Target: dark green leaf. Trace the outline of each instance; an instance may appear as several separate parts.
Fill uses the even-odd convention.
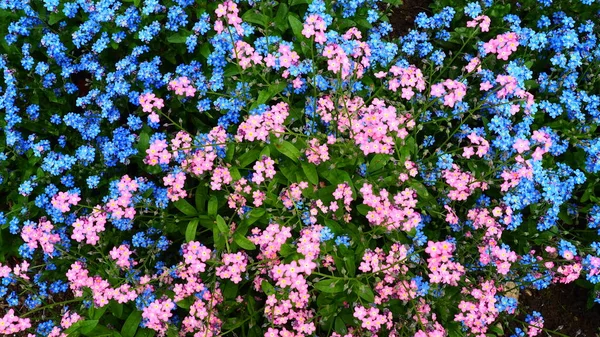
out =
[[[166,38],[169,43],[179,44],[180,43],[185,43],[187,39],[188,35],[184,35],[180,33],[177,33]]]
[[[300,155],[300,151],[291,143],[287,141],[283,141],[280,145],[276,145],[276,149],[283,154],[294,161],[294,162],[298,162]]]
[[[371,288],[367,285],[361,283],[357,281],[353,285],[353,289],[354,291],[357,295],[370,303],[374,303],[374,294]]]
[[[240,247],[246,250],[252,250],[256,249],[256,246],[247,238],[239,233],[235,232],[233,236],[234,242]]]
[[[213,196],[210,197],[208,204],[208,215],[213,216],[217,214],[218,205],[218,201],[217,197],[213,195]]]
[[[196,235],[197,228],[199,221],[198,219],[194,219],[189,222],[186,229],[185,236],[186,242],[189,242],[194,240]]]
[[[217,227],[219,231],[220,232],[225,234],[229,233],[229,227],[226,223],[224,219],[219,215],[217,215],[216,220]]]
[[[309,182],[315,185],[317,185],[319,182],[318,174],[315,165],[310,163],[302,163],[301,165],[303,170],[307,177]]]
[[[314,288],[322,292],[329,293],[335,293],[342,292],[344,288],[344,282],[340,279],[328,279],[317,282],[313,286]]]
[[[197,211],[196,210],[189,202],[184,199],[179,199],[173,203],[177,209],[178,209],[184,214],[190,216],[197,215]]]
[[[121,335],[124,337],[134,337],[141,321],[142,319],[142,313],[139,311],[134,309],[134,310],[128,317],[123,325],[122,329],[121,330]]]

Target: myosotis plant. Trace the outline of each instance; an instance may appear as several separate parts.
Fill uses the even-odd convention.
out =
[[[595,136],[598,120],[598,2],[526,1],[516,5],[486,1],[446,6],[442,0],[434,3],[435,15],[418,14],[414,29],[395,39],[386,15],[396,4],[392,1],[161,1],[45,1],[41,2],[7,1],[0,3],[2,42],[0,94],[0,196],[0,334],[31,336],[409,336],[537,336],[546,329],[540,312],[521,312],[515,290],[575,282],[592,289],[589,305],[598,302],[600,266],[598,179],[600,144]]]

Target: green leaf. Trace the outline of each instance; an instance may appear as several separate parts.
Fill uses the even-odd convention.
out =
[[[243,21],[246,22],[257,24],[265,28],[269,22],[269,18],[265,15],[257,11],[254,11],[250,10],[245,12],[242,16]]]
[[[284,141],[279,144],[280,145],[275,145],[276,149],[283,154],[294,161],[294,162],[298,162],[301,154],[299,150],[291,143],[288,141]]]
[[[260,105],[268,102],[275,96],[285,89],[287,86],[287,82],[277,82],[279,83],[274,83],[270,85],[268,89],[260,91],[257,99],[251,106],[249,110],[253,110]]]
[[[90,333],[98,324],[99,322],[99,320],[95,319],[97,320],[87,320],[82,323],[79,330],[80,330],[83,335]]]
[[[288,15],[288,21],[296,38],[300,39],[304,39],[304,36],[302,35],[303,25],[302,21],[300,21],[294,14],[293,16],[290,12],[290,15]],[[290,5],[293,6],[293,4]]]
[[[288,6],[284,3],[280,3],[276,14],[274,22],[275,22],[276,26],[276,28],[283,32],[288,28],[288,23],[286,19],[288,12]]]
[[[198,219],[194,219],[189,222],[186,229],[185,236],[186,242],[189,242],[194,240],[196,235],[197,228],[199,221]]]
[[[303,170],[307,177],[309,182],[315,185],[317,185],[319,182],[318,174],[315,165],[311,163],[302,163],[301,165]]]
[[[270,295],[275,294],[275,289],[268,281],[264,280],[261,283],[261,288],[264,292],[265,294]]]
[[[205,58],[208,59],[211,53],[210,46],[210,44],[208,43],[202,43],[199,49],[199,53]]]
[[[219,215],[217,215],[216,220],[217,227],[219,231],[220,232],[225,234],[229,233],[229,227],[226,223],[224,219]]]
[[[155,336],[156,332],[153,330],[146,328],[145,328],[138,330],[138,331],[135,336],[138,337],[148,337]]]
[[[200,184],[196,190],[195,195],[195,205],[197,210],[201,213],[207,212],[206,211],[206,206],[207,188],[204,184]]]
[[[327,279],[318,282],[313,285],[314,288],[322,292],[329,293],[335,293],[342,292],[344,289],[344,284],[343,280],[339,279]]]
[[[353,285],[353,289],[354,291],[357,295],[370,303],[374,303],[374,294],[371,288],[367,285],[361,283],[357,281]]]
[[[289,3],[290,7],[293,6],[299,5],[302,4],[308,4],[308,0],[290,0]]]
[[[243,154],[238,158],[239,162],[239,168],[243,168],[247,166],[258,159],[260,152],[261,151],[257,149],[253,149]]]
[[[104,306],[100,308],[97,308],[93,306],[89,309],[88,313],[89,317],[93,319],[94,320],[99,320],[104,314],[108,308],[108,306]]]
[[[149,147],[149,142],[150,136],[149,138],[148,132],[144,131],[140,134],[139,138],[138,143],[136,147],[138,150],[140,155],[145,156],[146,154],[145,150],[146,151]]]
[[[49,25],[53,25],[61,20],[66,17],[62,11],[59,12],[55,12],[50,14],[48,22]]]
[[[375,172],[385,167],[385,166],[389,161],[391,156],[390,155],[382,154],[376,154],[370,162],[368,168],[369,172]]]
[[[213,196],[210,197],[208,204],[208,215],[211,216],[215,216],[217,213],[218,205],[218,201],[217,197],[213,195]]]
[[[347,333],[347,329],[341,317],[337,316],[335,320],[335,329],[338,333],[342,334],[346,334]]]
[[[241,234],[236,232],[233,236],[234,242],[240,247],[246,250],[252,250],[256,249],[256,245],[247,238]]]
[[[180,43],[185,43],[187,39],[188,36],[180,33],[177,33],[166,38],[169,43],[179,44]]]
[[[124,337],[134,337],[141,321],[142,319],[142,313],[139,311],[134,309],[134,310],[128,317],[124,323],[122,328],[121,331],[121,335]]]
[[[115,301],[111,301],[110,306],[110,313],[114,316],[118,318],[122,318],[123,314],[123,304]]]
[[[184,199],[179,199],[173,203],[177,209],[178,209],[183,213],[186,215],[190,216],[197,215],[197,211],[196,210],[189,202]]]

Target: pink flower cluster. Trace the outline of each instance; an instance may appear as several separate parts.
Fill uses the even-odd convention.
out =
[[[75,205],[81,200],[78,193],[63,192],[59,192],[52,197],[51,203],[53,207],[59,210],[64,213],[70,211],[70,206]]]
[[[72,264],[66,275],[71,289],[76,297],[79,297],[83,296],[83,288],[89,288],[92,292],[93,301],[96,307],[103,307],[108,304],[111,299],[113,299],[119,303],[126,303],[134,300],[138,297],[136,291],[128,284],[123,284],[116,288],[112,288],[109,282],[101,278],[100,276],[90,277],[82,262],[78,261]]]
[[[488,153],[490,147],[488,141],[484,138],[475,134],[476,133],[471,133],[467,137],[473,145],[478,145],[476,153],[473,146],[464,147],[463,152],[463,156],[468,159],[475,154],[481,158]]]
[[[138,189],[139,185],[137,179],[131,179],[128,175],[124,175],[117,185],[119,196],[117,199],[110,199],[107,203],[105,208],[108,213],[110,213],[113,218],[120,219],[122,218],[133,219],[137,213],[132,200],[134,191],[135,193]]]
[[[218,19],[215,22],[214,26],[214,30],[219,34],[223,32],[224,28],[224,21],[220,18],[226,18],[226,23],[234,27],[239,35],[243,35],[244,31],[243,27],[241,26],[242,20],[239,16],[239,10],[236,3],[228,0],[221,4],[220,3],[215,11]]]
[[[172,154],[167,150],[168,146],[167,141],[160,139],[156,139],[150,146],[146,151],[147,155],[144,159],[144,163],[149,165],[154,166],[158,164],[169,164]]]
[[[341,78],[345,79],[354,72],[357,78],[361,78],[364,73],[364,69],[369,66],[369,57],[371,52],[368,44],[362,41],[357,41],[357,43],[351,54],[347,54],[345,50],[338,44],[328,44],[323,50],[322,55],[328,59],[328,70],[335,74],[341,73]],[[350,30],[344,35],[348,41],[353,35],[359,38],[361,36],[359,31]],[[354,58],[357,62],[351,59]]]
[[[417,166],[414,162],[407,160],[404,162],[404,166],[408,173],[400,173],[398,178],[400,182],[405,182],[409,180],[409,176],[414,177],[418,174],[418,170]]]
[[[444,102],[443,104],[451,108],[453,108],[456,102],[461,102],[466,94],[466,88],[467,88],[465,84],[455,80],[447,79],[442,83],[435,84],[431,86],[431,91],[430,93],[432,97],[440,97],[444,96]]]
[[[375,307],[366,308],[361,305],[357,305],[354,309],[353,317],[357,318],[361,323],[361,327],[368,330],[372,333],[376,333],[385,325],[388,329],[392,329],[393,326],[392,315],[391,311],[387,310],[381,314],[379,308]]]
[[[25,260],[20,263],[22,264],[18,264],[13,268],[8,267],[10,266],[3,266],[0,262],[0,278],[8,277],[10,275],[11,271],[13,272],[15,276],[19,276],[23,279],[25,280],[29,280],[30,278],[25,273],[27,272],[30,265],[28,261]]]
[[[240,40],[236,42],[235,47],[232,52],[232,53],[238,61],[238,63],[242,69],[246,69],[250,67],[254,64],[254,65],[258,65],[262,64],[263,57],[257,52],[255,50],[251,45],[246,42]]]
[[[196,90],[191,84],[191,82],[187,77],[183,76],[185,77],[180,77],[170,81],[168,85],[168,89],[176,92],[175,93],[175,94],[180,95],[184,95],[187,97],[193,97],[196,91]]]
[[[259,254],[258,259],[275,259],[283,244],[292,236],[291,231],[291,227],[281,226],[275,223],[270,223],[264,231],[257,227],[252,230],[252,236],[248,237],[250,241],[259,246],[261,253]]]
[[[287,188],[283,188],[279,196],[285,207],[289,209],[293,208],[295,203],[302,200],[302,190],[308,188],[308,182],[301,182],[297,183],[293,183]]]
[[[222,188],[222,184],[230,184],[233,180],[230,173],[228,168],[226,167],[220,166],[216,168],[215,168],[212,175],[211,180],[211,190],[219,190]]]
[[[382,304],[393,299],[397,299],[406,302],[416,298],[418,288],[415,280],[408,280],[398,277],[400,275],[405,275],[408,271],[407,263],[408,249],[406,245],[401,245],[395,242],[386,254],[384,250],[378,247],[374,250],[367,250],[364,254],[358,270],[365,273],[370,272],[378,274],[381,280],[375,284],[374,289],[376,293],[374,300],[374,304]]]
[[[327,144],[320,144],[318,138],[314,138],[309,141],[309,145],[305,152],[308,162],[318,165],[321,163],[330,159]]]
[[[236,141],[241,142],[244,140],[249,141],[261,140],[262,141],[267,141],[270,132],[272,132],[276,135],[285,131],[283,124],[289,113],[289,108],[286,103],[280,102],[261,114],[254,115],[250,115],[247,120],[241,123],[238,129],[235,137]]]
[[[422,92],[425,88],[425,81],[421,70],[412,64],[408,67],[399,67],[394,65],[389,69],[392,76],[388,83],[388,89],[395,92],[400,88],[402,88],[402,98],[407,99],[411,99],[415,93],[415,88],[418,92]],[[379,72],[374,75],[378,78],[383,78],[389,75],[385,72]]]
[[[477,73],[478,72],[482,70],[481,63],[480,59],[476,57],[473,57],[465,67],[465,70],[470,73],[477,69]]]
[[[102,211],[100,206],[96,206],[90,215],[78,218],[72,225],[73,227],[73,232],[71,236],[72,239],[78,242],[85,240],[87,244],[96,245],[100,239],[98,234],[104,231],[107,218],[107,214],[103,211]]]
[[[466,288],[463,288],[463,293],[471,295],[476,300],[472,301],[461,301],[458,307],[461,312],[455,315],[454,321],[461,322],[474,334],[478,337],[485,337],[489,325],[495,321],[498,315],[498,311],[495,307],[496,299],[495,300],[496,289],[493,281],[487,281],[482,283],[480,289],[473,287],[470,291]]]
[[[431,308],[429,304],[427,304],[423,298],[420,298],[418,303],[416,306],[417,313],[413,317],[413,321],[420,322],[419,325],[425,327],[427,331],[419,330],[413,337],[446,337],[447,333],[443,326],[436,321],[437,315],[431,312]]]
[[[140,95],[138,99],[139,103],[142,107],[143,112],[153,112],[153,108],[162,109],[164,106],[164,100],[161,98],[156,97],[155,94],[151,93],[147,93]]]
[[[166,333],[168,327],[167,322],[172,315],[171,311],[175,308],[175,303],[170,299],[158,299],[153,302],[148,306],[143,309],[142,316],[145,320],[145,326],[158,332],[158,336],[164,336]]]
[[[472,224],[475,229],[485,229],[484,239],[490,244],[496,246],[496,240],[500,239],[503,230],[501,224],[496,221],[495,217],[500,218],[503,214],[503,210],[499,207],[495,207],[492,211],[491,216],[489,210],[476,208],[470,209],[467,213],[467,218],[473,222]],[[509,225],[512,221],[512,209],[508,206],[504,211],[505,216],[503,218],[504,224]],[[482,261],[490,261],[489,255],[485,258],[481,257]],[[480,249],[480,254],[485,254]],[[487,248],[482,248],[486,251],[487,251]]]
[[[187,243],[182,245],[183,257],[184,261],[179,264],[178,269],[178,276],[184,278],[195,277],[199,273],[205,271],[206,267],[205,262],[209,260],[211,256],[211,250],[199,242],[195,241],[191,241]]]
[[[465,200],[473,193],[476,188],[480,188],[485,191],[488,187],[487,183],[481,182],[476,181],[473,175],[467,172],[462,172],[456,163],[452,165],[452,170],[443,170],[442,173],[445,180],[447,184],[451,186],[453,189],[449,191],[448,196],[451,200],[461,201]]]
[[[480,27],[482,32],[488,32],[490,26],[491,20],[488,16],[484,15],[480,15],[474,18],[474,19],[467,22],[467,27],[472,28],[479,26]]]
[[[285,44],[279,44],[277,52],[273,53],[269,53],[264,59],[266,66],[278,70],[281,68],[285,69],[282,75],[283,78],[289,78],[289,72],[288,68],[298,65],[300,58],[297,52],[293,51],[292,46]]]
[[[25,330],[31,328],[31,322],[29,318],[22,318],[15,316],[13,309],[9,309],[3,317],[0,317],[0,334],[6,334],[4,335],[14,334]]]
[[[416,193],[413,189],[407,188],[393,196],[393,204],[389,199],[389,192],[385,189],[381,189],[378,197],[373,192],[372,185],[365,183],[360,190],[364,200],[364,204],[373,208],[368,212],[366,217],[371,225],[379,226],[383,226],[390,231],[398,229],[409,231],[417,226],[421,221],[421,215],[415,209],[417,201],[416,198]]]
[[[352,209],[350,205],[353,200],[352,193],[353,195],[352,190],[348,184],[349,183],[341,183],[343,184],[338,184],[335,191],[334,190],[333,196],[335,200],[342,200],[343,198],[343,203],[346,210],[346,211],[350,212]]]
[[[564,265],[559,266],[557,269],[557,274],[552,281],[556,283],[569,283],[573,282],[579,278],[582,270],[583,270],[581,263],[575,261],[575,263]]]
[[[241,274],[246,271],[246,267],[248,263],[247,256],[241,252],[235,253],[223,254],[222,261],[224,265],[216,267],[216,275],[221,278],[226,279],[230,279],[233,283],[237,284],[242,281]]]
[[[181,165],[186,171],[197,176],[198,176],[213,169],[214,161],[217,159],[216,146],[223,146],[227,141],[227,132],[223,127],[217,126],[211,130],[201,148],[189,155],[188,158],[183,161]]]
[[[442,283],[457,286],[457,282],[465,272],[464,267],[459,263],[452,261],[452,254],[455,248],[454,244],[447,241],[437,242],[429,241],[425,252],[429,254],[431,257],[427,259],[429,271],[432,271],[428,274],[431,283]]]
[[[227,195],[228,205],[231,209],[236,209],[240,212],[247,203],[247,195],[252,192],[252,186],[248,185],[248,180],[244,178],[241,178],[233,183],[234,192]],[[254,192],[259,192],[256,195],[259,199],[255,199],[255,203],[262,204],[262,198],[264,196],[258,190]],[[241,215],[243,213],[238,213]]]
[[[253,167],[254,171],[252,175],[252,182],[256,184],[260,184],[266,180],[264,178],[271,179],[275,176],[276,172],[274,166],[274,160],[267,156],[263,156],[262,160],[257,161]]]
[[[264,314],[268,321],[277,326],[269,329],[264,336],[311,336],[316,330],[314,319],[314,311],[307,310],[311,297],[307,280],[303,275],[310,275],[317,266],[313,261],[320,254],[319,242],[320,232],[323,226],[310,226],[301,230],[300,237],[297,244],[297,252],[304,255],[303,259],[285,264],[276,259],[270,262],[268,268],[263,268],[261,272],[275,281],[277,294],[269,294],[267,298]],[[261,284],[269,281],[257,276],[254,280],[254,287],[258,292],[261,288]],[[261,245],[261,254],[270,255],[267,251],[262,251]],[[288,330],[285,325],[291,325],[292,330]]]
[[[498,98],[505,98],[510,94],[514,93],[518,87],[518,83],[516,78],[512,76],[508,75],[498,75],[496,79],[497,85],[498,83],[501,87],[500,91],[499,89],[496,94]]]
[[[167,150],[168,146],[167,141],[160,139],[155,139],[146,151],[146,156],[144,159],[144,163],[153,166],[159,164],[168,164],[174,155],[170,152],[174,152],[176,157],[178,155],[177,151],[179,150],[182,154],[188,154],[191,150],[191,143],[192,139],[190,135],[183,131],[179,131],[174,139],[171,140],[171,151]]]
[[[168,198],[172,201],[176,201],[187,196],[187,192],[184,188],[186,177],[185,173],[181,172],[176,173],[178,174],[170,174],[164,177],[163,178],[163,182],[167,189],[167,194]]]
[[[21,236],[24,241],[31,249],[35,249],[41,247],[44,252],[52,256],[54,249],[54,244],[60,242],[60,235],[56,233],[51,233],[54,227],[50,221],[43,217],[39,221],[38,225],[32,224],[25,225],[21,231]]]
[[[129,249],[129,245],[121,245],[118,247],[114,247],[109,253],[110,257],[114,260],[116,260],[116,264],[120,267],[127,269],[136,264],[136,262],[130,259],[132,253]]]
[[[491,249],[491,253],[490,257],[494,262],[497,268],[498,273],[503,275],[507,275],[509,273],[510,269],[512,263],[516,262],[518,257],[516,253],[507,249],[502,248],[498,246],[493,246]],[[482,260],[482,264],[488,264],[483,262],[490,262],[486,259]],[[481,262],[481,257],[486,255],[481,254],[480,257]]]
[[[60,327],[56,326],[52,329],[48,337],[68,337],[67,333],[62,333],[63,329],[67,329],[72,325],[77,322],[84,319],[78,314],[73,312],[73,313],[67,311],[63,316],[61,320],[61,325]],[[33,337],[33,335],[29,336]]]
[[[351,126],[351,133],[356,145],[358,145],[366,156],[372,153],[389,154],[393,154],[395,141],[393,135],[403,139],[408,135],[407,129],[412,128],[415,124],[413,120],[409,120],[411,114],[403,115],[398,115],[395,107],[390,105],[386,107],[385,101],[375,98],[369,106],[361,109],[359,118],[348,122]],[[400,127],[405,124],[407,127]]]
[[[219,289],[218,288],[212,293],[204,288],[204,289],[197,291],[203,294],[202,298],[197,298],[190,308],[189,311],[189,315],[182,320],[182,333],[194,333],[194,336],[212,337],[217,336],[222,324],[222,320],[218,318],[218,312],[216,307],[223,299]]]
[[[516,50],[519,45],[517,34],[513,32],[508,32],[503,34],[497,35],[496,38],[484,43],[483,47],[486,53],[497,54],[497,59],[508,60],[508,57]]]
[[[544,326],[544,321],[543,316],[539,315],[535,317],[534,317],[527,322],[528,326],[527,327],[526,332],[529,337],[533,337],[538,335],[541,333]]]
[[[325,34],[325,30],[327,29],[327,25],[322,17],[317,14],[313,14],[307,17],[303,27],[302,34],[307,38],[315,37],[315,42],[319,44],[323,44],[327,40]]]

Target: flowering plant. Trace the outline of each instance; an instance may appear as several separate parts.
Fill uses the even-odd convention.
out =
[[[525,1],[518,7],[486,0],[447,8],[442,0],[432,6],[440,10],[432,16],[418,15],[415,30],[394,39],[386,14],[395,3],[370,0],[327,2],[321,0],[241,1],[78,0],[73,2],[8,0],[0,3],[2,41],[0,103],[4,118],[0,122],[0,192],[0,333],[30,336],[372,336],[536,336],[546,328],[539,312],[528,313],[518,328],[508,324],[519,312],[512,288],[541,287],[577,281],[597,292],[600,272],[599,210],[596,185],[600,144],[595,134],[599,119],[597,19],[598,2],[560,3]]]

